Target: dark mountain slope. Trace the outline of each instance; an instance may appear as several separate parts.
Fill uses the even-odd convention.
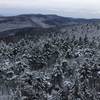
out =
[[[100,35],[100,19],[81,19],[75,18],[63,17],[55,15],[49,15],[35,14],[37,15],[33,14],[29,14],[31,15],[22,15],[6,17],[1,16],[0,19],[0,36],[1,38],[8,37],[16,37],[14,38],[19,37],[17,38],[25,36],[26,34],[28,35],[32,35],[34,38],[34,36],[38,36],[42,35],[40,36],[46,35],[50,33],[52,34],[53,33],[63,33],[64,35],[68,35],[73,36],[71,35],[76,35],[76,37],[85,36],[86,33],[89,37],[97,36],[95,37],[99,37]]]
[[[23,15],[8,17],[0,17],[0,32],[6,31],[8,30],[17,29],[29,27],[38,28],[48,28],[60,26],[65,25],[81,24],[86,23],[100,23],[100,20],[98,19],[89,19],[91,20],[83,19],[78,19],[70,18],[62,17],[55,15],[41,15],[37,14],[39,15]]]

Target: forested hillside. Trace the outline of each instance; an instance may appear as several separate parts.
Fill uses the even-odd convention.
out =
[[[23,35],[28,34],[30,34],[30,32],[33,36],[35,32],[35,31],[39,33],[37,34],[40,34],[40,32],[44,32],[45,29],[47,31],[50,32],[50,30],[55,30],[63,33],[63,32],[67,34],[73,35],[73,34],[77,36],[81,36],[88,33],[89,37],[90,36],[92,35],[97,37],[99,36],[100,38],[99,32],[100,34],[100,19],[86,19],[78,18],[64,17],[56,15],[51,15],[35,14],[26,14],[26,15],[10,16],[6,17],[8,16],[0,16],[0,38],[3,37],[12,36],[16,36],[16,34],[20,34],[18,35],[25,34]]]
[[[1,85],[0,92],[0,100],[100,100],[100,42],[98,38],[98,41],[95,37],[90,40],[87,35],[83,37],[76,38],[74,35],[70,37],[68,36],[60,36],[60,34],[53,34],[53,32],[50,36],[43,38],[45,37],[38,38],[36,42],[35,39],[24,38],[16,42],[12,43],[8,43],[1,41],[0,44],[0,87]],[[10,99],[3,99],[4,95],[9,96]]]

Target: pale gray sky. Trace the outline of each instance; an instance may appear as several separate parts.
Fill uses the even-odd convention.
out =
[[[0,15],[10,15],[25,14],[29,13],[30,14],[34,13],[53,14],[57,14],[63,16],[69,17],[73,17],[90,18],[100,18],[100,0],[0,0]]]

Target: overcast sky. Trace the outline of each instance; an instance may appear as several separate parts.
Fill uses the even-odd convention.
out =
[[[30,14],[38,13],[45,14],[57,14],[62,16],[71,17],[89,18],[100,18],[100,0],[0,0],[0,15],[12,15],[25,14],[29,13]]]

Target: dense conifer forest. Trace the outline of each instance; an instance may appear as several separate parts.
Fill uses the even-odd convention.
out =
[[[94,38],[90,40],[86,34],[84,37],[77,38],[74,36],[71,37],[67,36],[63,37],[65,36],[53,35],[46,37],[37,38],[37,40],[25,38],[13,43],[11,42],[8,43],[3,41],[0,42],[0,96],[1,100],[6,100],[6,98],[8,98],[7,100],[100,100],[100,43],[99,39],[97,40],[94,36]]]

